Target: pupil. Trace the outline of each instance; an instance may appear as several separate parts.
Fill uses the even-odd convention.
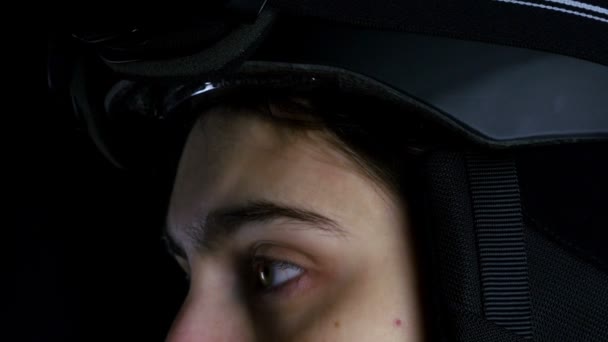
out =
[[[266,265],[264,264],[260,264],[258,268],[258,273],[261,284],[265,287],[269,286],[271,283],[271,273],[270,268]]]

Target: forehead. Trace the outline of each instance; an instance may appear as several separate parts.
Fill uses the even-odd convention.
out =
[[[321,134],[313,132],[296,134],[291,130],[259,117],[242,113],[228,113],[217,110],[196,124],[188,137],[179,166],[174,186],[168,218],[171,227],[187,226],[206,212],[226,206],[230,206],[252,200],[263,200],[298,205],[323,212],[331,207],[334,215],[348,215],[359,211],[369,205],[370,191],[375,193],[374,187],[369,180],[360,175],[353,163],[323,138]]]

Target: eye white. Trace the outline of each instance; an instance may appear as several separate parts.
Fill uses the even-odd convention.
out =
[[[273,273],[271,279],[270,286],[273,287],[279,286],[301,275],[302,271],[300,267],[290,264],[286,263],[272,263],[269,267]]]

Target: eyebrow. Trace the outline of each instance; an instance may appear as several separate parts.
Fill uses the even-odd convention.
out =
[[[279,204],[268,201],[250,201],[243,205],[211,211],[192,225],[182,228],[186,237],[184,243],[198,250],[210,250],[220,240],[233,236],[242,228],[248,224],[269,222],[280,219],[286,219],[290,221],[303,224],[303,228],[338,237],[345,237],[348,233],[334,220],[317,212],[297,207]],[[172,229],[167,223],[164,228],[163,235],[169,253],[185,258],[184,248],[171,234]]]

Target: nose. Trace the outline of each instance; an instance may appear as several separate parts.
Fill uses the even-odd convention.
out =
[[[175,319],[166,339],[167,342],[205,342],[209,341],[222,342],[220,341],[228,342],[237,341],[246,342],[255,340],[252,326],[247,317],[245,308],[233,299],[226,298],[222,298],[221,295],[215,296],[211,295],[203,297],[199,297],[190,293],[187,297]]]

